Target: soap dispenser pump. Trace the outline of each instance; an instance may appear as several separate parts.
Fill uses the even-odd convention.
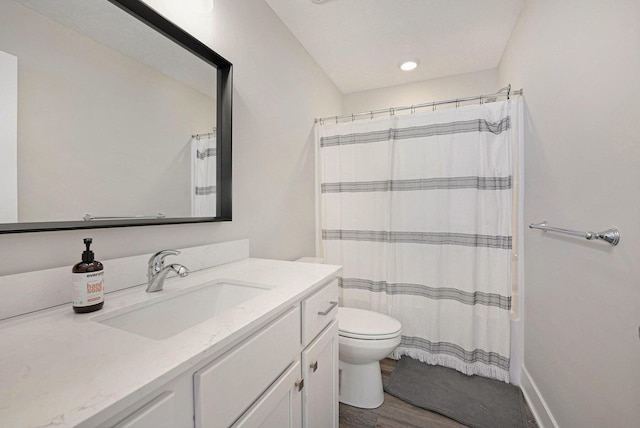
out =
[[[86,250],[82,253],[82,261],[74,265],[72,269],[72,281],[73,285],[72,300],[73,310],[77,313],[87,313],[99,310],[104,306],[104,268],[102,263],[95,260],[94,253],[89,249],[92,242],[92,238],[85,238],[84,242],[86,246]]]

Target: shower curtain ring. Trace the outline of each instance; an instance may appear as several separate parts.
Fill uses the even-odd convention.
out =
[[[352,114],[351,117],[352,123],[355,119],[354,114]]]
[[[436,111],[436,103],[435,100],[432,104],[432,111]]]
[[[389,111],[390,116],[394,116],[395,112],[394,108],[390,108]]]
[[[456,99],[456,102],[455,105],[457,109],[459,106],[459,99]]]
[[[413,104],[411,106],[410,114],[414,114],[415,110],[415,108]]]
[[[374,115],[373,111],[370,111],[370,119],[372,120],[374,116]]]

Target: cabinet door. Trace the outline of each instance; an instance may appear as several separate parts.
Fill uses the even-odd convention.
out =
[[[300,368],[300,362],[296,361],[232,427],[237,428],[302,428],[302,417],[301,413],[302,407]]]
[[[217,360],[195,373],[194,378],[195,404],[195,428],[211,428],[228,427],[246,411],[298,357],[300,352],[300,307],[296,306]]]
[[[167,391],[113,427],[116,428],[146,428],[150,427],[165,428],[169,428],[174,427],[176,422],[175,401],[175,393]]]
[[[193,428],[193,382],[191,373],[184,373],[169,382],[154,392],[114,414],[113,409],[109,408],[83,423],[82,426],[106,428]]]
[[[303,427],[308,428],[338,428],[338,325],[336,319],[302,352],[302,368],[304,380],[303,397]]]

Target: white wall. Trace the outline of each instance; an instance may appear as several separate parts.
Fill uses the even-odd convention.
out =
[[[17,99],[18,77],[17,57],[0,50],[0,101],[0,148],[0,202],[0,223],[17,221],[18,212],[17,195]]]
[[[233,137],[233,222],[184,225],[0,235],[0,275],[74,264],[80,256],[83,236],[94,237],[93,249],[98,260],[152,252],[162,248],[186,247],[241,238],[251,238],[251,256],[290,259],[314,253],[314,172],[312,130],[313,118],[341,112],[341,94],[281,22],[265,2],[252,0],[192,0],[166,15],[191,32],[234,64]],[[172,2],[148,1],[160,10]]]
[[[640,341],[637,333],[640,320],[640,199],[639,195],[640,169],[640,2],[633,0],[602,1],[598,0],[535,0],[526,3],[499,68],[500,81],[507,81],[525,90],[525,224],[547,220],[554,226],[597,231],[615,226],[621,230],[621,242],[617,247],[531,230],[525,231],[525,278],[527,294],[525,304],[525,365],[531,384],[528,394],[537,394],[545,403],[559,427],[636,427],[640,418]],[[545,412],[542,401],[534,400],[538,412]],[[540,419],[550,427],[555,422],[545,416]]]
[[[345,113],[354,113],[400,106],[406,106],[434,101],[453,99],[485,94],[495,93],[502,87],[506,86],[509,82],[499,82],[497,69],[496,69],[435,79],[378,89],[348,94],[344,96],[343,109]],[[437,108],[445,108],[444,105]]]

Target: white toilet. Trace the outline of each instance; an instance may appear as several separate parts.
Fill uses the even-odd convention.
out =
[[[384,395],[379,362],[394,350],[399,344],[401,340],[401,322],[387,315],[371,311],[352,308],[340,307],[337,314],[339,333],[339,365],[340,373],[339,402],[361,408],[377,408],[384,402]]]

